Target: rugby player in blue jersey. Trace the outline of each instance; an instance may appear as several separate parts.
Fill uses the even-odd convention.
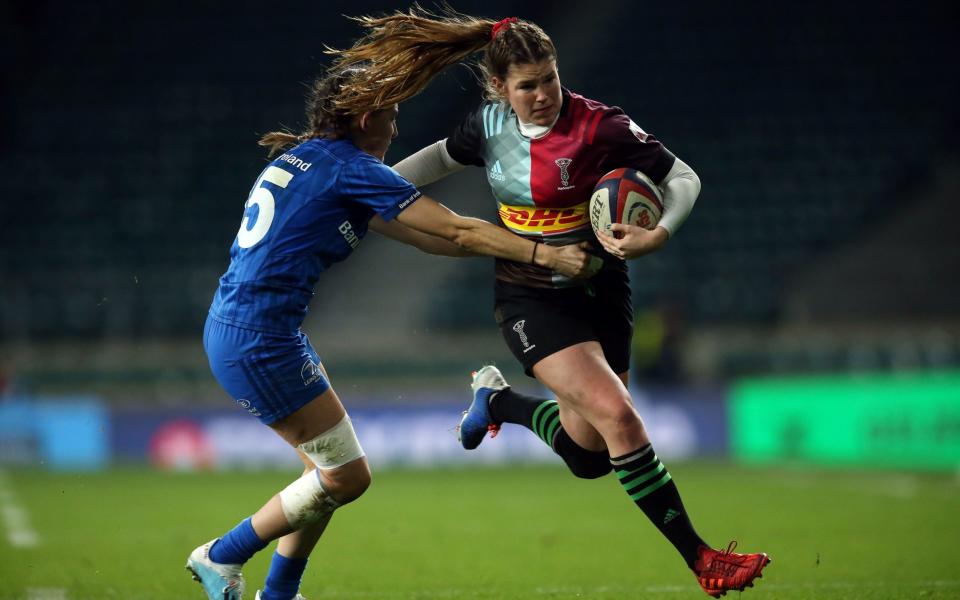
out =
[[[504,422],[525,426],[551,447],[578,478],[597,479],[614,472],[624,492],[678,552],[705,592],[714,597],[752,586],[770,560],[766,553],[734,553],[735,542],[723,549],[711,548],[695,530],[671,474],[660,461],[627,389],[633,311],[626,260],[660,249],[688,215],[700,191],[699,179],[692,169],[619,110],[561,87],[555,44],[537,24],[515,18],[494,21],[448,11],[439,16],[415,9],[360,21],[369,29],[366,38],[346,52],[352,58],[369,60],[400,82],[417,75],[418,66],[440,53],[451,61],[480,52],[485,99],[450,136],[397,163],[396,169],[410,181],[423,186],[471,165],[483,168],[503,226],[519,238],[550,244],[591,243],[604,265],[589,281],[570,279],[550,269],[524,261],[497,259],[494,290],[495,318],[509,347],[526,372],[555,393],[557,400],[527,396],[512,389],[492,364],[479,369],[472,382],[474,398],[459,426],[460,440],[465,449],[477,448],[489,430],[495,433]],[[619,237],[593,235],[587,209],[591,192],[603,174],[623,166],[644,172],[664,191],[664,213],[655,230],[615,223]]]
[[[227,533],[194,549],[186,564],[211,600],[241,600],[244,590],[241,566],[272,540],[279,540],[264,587],[255,597],[260,600],[288,600],[299,597],[299,585],[309,556],[335,510],[361,496],[370,484],[370,468],[343,405],[331,386],[321,360],[300,328],[317,279],[333,264],[347,258],[370,229],[430,253],[454,256],[487,255],[535,263],[573,277],[587,277],[595,271],[595,258],[576,245],[549,247],[518,237],[485,221],[460,216],[424,195],[381,161],[397,132],[398,103],[418,93],[447,62],[421,66],[421,77],[387,87],[365,78],[366,66],[338,64],[312,86],[307,105],[309,126],[301,136],[279,131],[265,135],[259,142],[273,152],[287,150],[267,166],[251,188],[242,221],[231,248],[229,268],[221,278],[206,321],[203,340],[213,375],[234,400],[295,448],[305,466],[303,475],[271,498],[258,510]]]

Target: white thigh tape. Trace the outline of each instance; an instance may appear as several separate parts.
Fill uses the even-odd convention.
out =
[[[313,439],[298,446],[298,448],[308,456],[320,469],[330,469],[342,466],[365,455],[353,428],[348,414],[337,425]]]
[[[340,504],[328,495],[321,482],[318,469],[314,469],[293,482],[280,492],[281,507],[289,524],[297,529],[315,522],[334,511]]]

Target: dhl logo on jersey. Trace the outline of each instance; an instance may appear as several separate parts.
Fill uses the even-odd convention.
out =
[[[588,222],[588,203],[583,203],[572,207],[562,208],[554,208],[523,206],[499,205],[499,216],[507,228],[518,233],[539,233],[545,235],[549,235],[567,232],[584,227]]]

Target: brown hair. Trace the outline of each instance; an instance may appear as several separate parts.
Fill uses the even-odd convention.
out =
[[[367,30],[366,34],[347,50],[326,49],[326,53],[336,57],[328,74],[314,83],[307,101],[308,130],[299,136],[286,132],[271,132],[260,138],[260,145],[270,147],[270,155],[283,148],[316,137],[342,137],[346,134],[352,116],[398,104],[420,93],[438,73],[482,50],[484,54],[478,66],[484,78],[485,96],[492,100],[503,99],[489,80],[494,76],[505,81],[510,64],[534,63],[557,58],[555,46],[543,30],[532,22],[512,19],[507,23],[462,14],[446,6],[439,14],[433,14],[415,4],[406,12],[400,11],[380,17],[351,17]]]
[[[479,68],[483,76],[485,96],[488,100],[503,100],[502,96],[493,86],[490,79],[494,76],[505,82],[510,65],[515,64],[532,64],[547,60],[556,60],[557,56],[556,48],[547,34],[537,24],[519,19],[500,29],[487,47],[479,64]]]
[[[287,131],[275,131],[264,134],[257,144],[269,148],[268,155],[272,156],[283,148],[301,143],[309,139],[318,137],[337,139],[347,135],[352,115],[336,107],[336,99],[342,92],[347,83],[362,73],[365,67],[361,64],[337,70],[331,69],[327,74],[315,80],[309,90],[306,103],[306,113],[308,124],[306,131],[298,135]]]
[[[370,106],[387,106],[407,100],[422,91],[434,76],[448,66],[458,63],[484,48],[489,41],[493,21],[460,14],[448,8],[440,15],[435,15],[415,5],[406,12],[399,11],[380,17],[363,16],[353,18],[368,32],[350,48],[345,50],[327,49],[327,53],[337,57],[334,65],[347,66],[361,62],[368,62],[372,67],[345,90],[337,105],[352,112]]]

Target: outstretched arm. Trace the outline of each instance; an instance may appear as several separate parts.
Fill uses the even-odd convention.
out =
[[[389,221],[384,221],[378,214],[368,223],[371,229],[394,240],[413,246],[426,253],[437,255],[456,257],[471,257],[480,255],[469,251],[454,243],[436,236],[424,233],[402,224],[396,219]]]
[[[470,253],[499,257],[517,262],[534,264],[551,269],[573,278],[586,278],[591,276],[602,266],[602,261],[586,252],[587,243],[580,245],[552,246],[522,238],[484,220],[459,215],[431,198],[424,195],[397,215],[396,220],[414,230],[446,240]]]

